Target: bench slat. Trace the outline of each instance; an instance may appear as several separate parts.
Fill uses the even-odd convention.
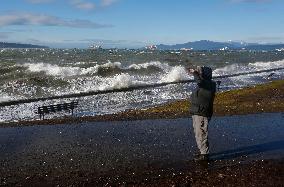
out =
[[[54,112],[59,112],[64,110],[67,111],[72,112],[72,116],[73,115],[73,111],[78,105],[78,101],[72,101],[74,102],[66,103],[65,103],[53,105],[44,106],[38,107],[38,110],[34,112],[40,115],[40,120],[42,115],[44,120],[44,114],[48,114]]]
[[[57,104],[57,109],[58,111],[62,111],[62,105],[61,104]]]

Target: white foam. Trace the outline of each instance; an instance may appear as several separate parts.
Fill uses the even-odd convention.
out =
[[[150,66],[154,66],[159,68],[165,71],[169,71],[172,67],[170,66],[166,63],[162,63],[159,61],[150,61],[152,62],[148,62],[140,64],[132,64],[127,68],[132,69],[140,69],[145,68],[145,69],[149,67]]]
[[[213,72],[213,76],[224,75],[235,73],[244,72],[246,70],[248,70],[248,67],[240,64],[233,64],[231,65],[230,65],[220,68],[215,69]]]
[[[213,75],[215,76],[218,75],[222,75],[238,73],[254,71],[269,69],[284,67],[284,60],[279,60],[281,61],[265,62],[258,62],[246,64],[234,64],[226,66],[222,68],[219,68],[213,71]]]
[[[5,85],[6,87],[5,83],[1,88],[0,86],[0,102],[12,101],[13,100],[22,99],[25,97],[21,97],[17,95],[13,95],[15,94],[11,92],[12,93],[6,93],[6,92],[1,90],[1,89],[5,89]]]
[[[80,61],[78,62],[77,62],[73,65],[78,65],[91,64],[97,64],[97,62],[87,62],[81,61],[83,62]]]
[[[161,82],[172,82],[184,80],[189,80],[190,78],[190,77],[185,68],[180,66],[176,66],[172,68],[166,75],[162,77]]]
[[[10,101],[11,100],[15,99],[15,98],[10,96],[6,94],[4,94],[0,92],[1,97],[0,98],[0,102]]]
[[[36,103],[27,103],[23,104],[15,105],[10,106],[2,107],[0,111],[0,122],[10,122],[14,121],[15,122],[21,120],[28,120],[35,119],[38,117],[37,114],[34,113],[34,111],[36,107]]]
[[[284,67],[284,60],[279,60],[281,61],[264,62],[249,63],[249,66],[259,70],[267,69],[276,68]]]
[[[57,65],[47,63],[25,64],[29,71],[40,72],[42,71],[47,74],[55,76],[75,76],[67,78],[68,86],[60,87],[55,87],[51,86],[45,87],[39,87],[32,85],[19,82],[9,82],[11,85],[5,85],[0,86],[0,102],[17,99],[16,97],[26,98],[30,96],[34,97],[36,94],[41,93],[52,95],[59,95],[82,92],[101,90],[108,90],[126,88],[137,85],[154,84],[164,82],[172,82],[191,79],[193,78],[187,73],[185,68],[181,66],[177,66],[173,67],[165,63],[165,64],[158,61],[139,64],[135,64],[125,67],[119,62],[108,62],[102,65],[94,64],[90,68],[72,67],[64,67]],[[93,111],[93,115],[104,113],[116,112],[131,108],[159,104],[174,99],[179,99],[188,98],[190,91],[189,89],[168,89],[168,87],[162,87],[148,90],[138,90],[131,92],[126,92],[93,96],[88,96],[89,100],[82,99],[83,105],[78,109],[84,112],[89,112]],[[260,62],[245,64],[236,64],[230,65],[214,70],[213,75],[217,75],[232,74],[240,72],[245,72],[284,67],[284,60],[272,62]],[[0,121],[6,121],[28,119],[37,119],[38,117],[33,112],[36,107],[45,103],[35,103],[31,104],[0,108]],[[128,69],[134,68],[136,69],[147,68],[150,66],[154,66],[163,70],[163,73],[156,73],[144,75],[131,75],[124,73],[109,77],[98,76],[91,73],[97,72],[99,67],[121,68]],[[226,79],[222,79],[221,87],[228,88],[234,88],[266,82],[267,73],[262,74],[246,75]],[[279,78],[284,77],[284,70],[275,72]],[[12,84],[14,90],[6,94],[5,91],[11,89]],[[87,74],[92,76],[76,76]],[[86,63],[77,63],[78,66]],[[193,85],[186,85],[187,88]],[[87,62],[88,67],[91,63]],[[97,105],[101,107],[93,107]]]
[[[57,65],[53,65],[48,63],[25,63],[24,66],[28,67],[28,70],[32,72],[44,72],[48,75],[57,76],[62,76],[66,77],[67,76],[71,76],[80,75],[81,73],[81,68],[77,67],[62,67]]]
[[[114,89],[126,88],[130,86],[134,85],[134,80],[135,82],[134,78],[127,74],[119,74],[121,75],[117,75],[112,78],[113,80],[111,82],[110,87]]]
[[[118,68],[122,69],[122,65],[121,62],[112,62],[108,61],[107,63],[99,65],[95,62],[89,63],[87,64],[94,64],[94,66],[86,68],[69,66],[60,66],[56,64],[45,63],[39,62],[41,63],[24,63],[23,66],[28,68],[28,71],[33,72],[43,72],[48,75],[54,76],[65,77],[84,75],[89,74],[93,74],[97,73],[98,69],[101,68]],[[166,63],[162,63],[158,61],[151,61],[153,62],[149,62],[140,64],[132,64],[127,67],[123,68],[124,69],[137,69],[148,68],[149,66],[153,66],[157,67],[166,72],[170,70],[172,67]],[[73,64],[76,65],[86,64],[86,62],[77,62]]]
[[[99,87],[99,90],[107,90],[116,89],[127,88],[134,85],[141,84],[141,81],[137,81],[135,77],[131,76],[130,75],[126,73],[122,73],[109,78],[104,79],[104,83]]]
[[[109,61],[109,62],[106,63],[98,66],[104,67],[113,68],[121,68],[121,63],[119,62],[113,62],[113,63]]]
[[[283,67],[284,69],[284,60],[279,60],[281,61],[267,62],[258,62],[246,64],[234,64],[226,66],[222,68],[219,68],[213,71],[213,75],[215,76],[222,75],[228,75],[237,73],[241,73],[257,71]],[[237,88],[252,85],[259,84],[265,82],[270,79],[272,78],[268,76],[272,73],[270,72],[262,72],[264,73],[252,74],[244,75],[222,79],[222,83],[221,86],[229,88]],[[280,71],[275,72],[275,75],[276,79],[280,79],[284,75],[284,71],[280,69]]]
[[[92,67],[85,68],[77,67],[68,67],[60,66],[55,64],[43,63],[25,63],[24,66],[27,67],[29,71],[34,72],[45,72],[47,75],[65,77],[76,76],[90,74],[96,74],[100,66],[101,67],[115,68],[115,67],[119,68],[121,67],[121,63],[120,62],[116,62],[112,63],[113,62],[107,62],[107,63],[100,65],[95,65]],[[77,65],[81,64],[82,63],[78,63]]]

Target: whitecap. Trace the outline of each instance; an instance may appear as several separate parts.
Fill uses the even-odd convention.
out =
[[[184,80],[189,80],[190,78],[189,74],[188,73],[184,67],[180,66],[176,66],[172,68],[166,75],[161,78],[161,82],[174,82]]]

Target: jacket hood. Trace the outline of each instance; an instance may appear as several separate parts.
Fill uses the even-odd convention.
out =
[[[201,77],[206,80],[211,80],[212,78],[212,69],[209,67],[204,66],[202,67],[201,68],[201,72],[202,70]]]

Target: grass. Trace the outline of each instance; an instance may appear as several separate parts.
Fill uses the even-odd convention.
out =
[[[215,98],[214,105],[214,115],[233,115],[246,114],[266,112],[284,112],[284,80],[280,80],[278,81],[274,81],[266,84],[254,86],[246,88],[241,89],[222,92],[217,93]],[[144,110],[130,111],[127,112],[131,114],[151,116],[156,118],[159,117],[171,118],[178,117],[184,117],[189,115],[190,104],[189,100],[181,100],[166,104],[162,106],[155,107]]]

